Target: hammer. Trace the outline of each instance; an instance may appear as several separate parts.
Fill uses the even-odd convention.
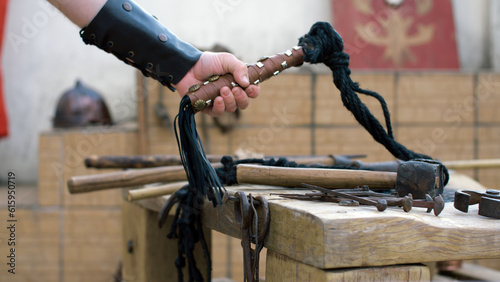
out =
[[[395,189],[402,196],[411,193],[415,199],[425,199],[425,194],[430,194],[433,198],[443,192],[442,169],[440,165],[417,161],[408,161],[400,164],[397,172],[390,172],[359,170],[300,168],[271,167],[256,165],[239,165],[237,169],[237,179],[239,183],[260,184],[293,187],[299,187],[301,183],[306,182],[327,188],[352,188],[366,184],[372,189]],[[186,180],[186,176],[182,166],[169,166],[167,167],[147,168],[136,170],[113,172],[95,175],[75,176],[69,179],[67,184],[69,192],[73,194],[116,188],[130,187],[159,182],[169,182]],[[223,166],[219,163],[212,165],[216,168]]]
[[[369,186],[371,190],[379,190],[394,189],[401,197],[411,193],[415,199],[425,199],[427,193],[433,198],[443,193],[443,170],[442,165],[420,161],[409,161],[401,163],[396,172],[340,169],[302,168],[280,167],[252,165],[242,164],[237,166],[237,175],[238,183],[269,185],[289,187],[301,187],[303,182],[331,189],[350,189],[358,186],[365,185]]]

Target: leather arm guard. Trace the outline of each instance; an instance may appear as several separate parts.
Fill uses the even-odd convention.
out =
[[[107,2],[88,26],[83,28],[79,33],[86,44],[94,45],[107,52],[113,54],[121,60],[141,70],[143,74],[157,80],[164,85],[175,91],[171,84],[177,84],[198,60],[201,55],[201,51],[182,41],[161,24],[157,19],[131,0],[108,0]]]

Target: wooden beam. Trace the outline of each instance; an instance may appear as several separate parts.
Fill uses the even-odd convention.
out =
[[[270,282],[279,281],[301,282],[302,281],[416,281],[430,281],[430,271],[426,266],[418,264],[414,265],[396,265],[380,267],[347,268],[341,269],[319,269],[292,259],[281,254],[268,250],[267,254],[266,275],[266,281]]]
[[[122,207],[122,216],[123,240],[122,244],[123,270],[123,281],[177,281],[177,270],[175,266],[175,260],[177,256],[177,240],[172,240],[165,238],[174,216],[170,216],[165,227],[160,229],[157,224],[158,213],[138,206],[123,200]],[[200,247],[195,248],[195,260],[206,282],[206,262]],[[204,233],[210,250],[211,247],[211,231],[205,228]],[[188,276],[187,267],[184,270],[184,275],[185,281]]]
[[[137,83],[137,108],[138,130],[138,137],[139,143],[138,150],[139,154],[145,155],[149,154],[149,146],[147,114],[147,98],[148,94],[147,89],[147,80],[144,76],[140,71],[136,71]]]

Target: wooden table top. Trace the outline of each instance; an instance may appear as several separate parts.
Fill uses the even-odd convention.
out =
[[[413,208],[408,214],[398,207],[390,207],[381,213],[374,207],[368,206],[346,207],[333,203],[284,199],[269,193],[297,193],[297,190],[273,186],[253,185],[238,185],[225,188],[232,195],[237,191],[243,191],[248,194],[265,196],[269,203],[271,218],[270,231],[265,244],[267,248],[299,261],[323,269],[348,267],[377,266],[452,260],[500,258],[500,220],[478,216],[478,205],[470,206],[468,213],[463,213],[455,209],[452,203],[446,203],[445,208],[438,217],[422,208]],[[234,217],[234,206],[231,201],[215,208],[207,204],[202,213],[203,221],[207,227],[234,237],[240,237],[239,225]],[[469,178],[459,174],[452,174],[447,189],[485,190],[483,186]],[[148,209],[158,211],[169,196],[137,201],[138,204]]]

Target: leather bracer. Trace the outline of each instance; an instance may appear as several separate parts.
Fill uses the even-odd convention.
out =
[[[95,45],[101,49],[113,54],[121,60],[141,70],[144,75],[154,78],[175,92],[171,84],[177,84],[199,59],[201,52],[189,44],[182,41],[161,24],[157,19],[131,0],[108,0],[107,2],[88,26],[83,28],[80,33],[84,43]]]

